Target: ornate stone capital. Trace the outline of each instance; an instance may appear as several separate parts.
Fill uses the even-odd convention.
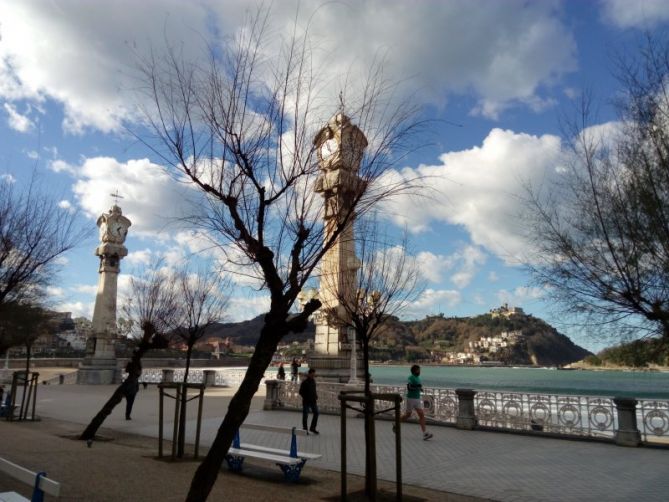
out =
[[[123,244],[127,235],[128,229],[131,225],[130,219],[122,215],[122,211],[120,207],[114,204],[111,209],[106,213],[104,213],[97,219],[97,226],[99,227],[100,239],[101,243]]]

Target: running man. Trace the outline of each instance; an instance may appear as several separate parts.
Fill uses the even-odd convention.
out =
[[[432,438],[434,434],[427,432],[423,407],[423,402],[421,398],[422,384],[420,376],[420,365],[413,365],[411,368],[411,374],[408,378],[407,389],[407,400],[406,411],[401,417],[401,421],[405,421],[411,416],[414,409],[418,415],[420,427],[423,433],[423,440],[428,440]]]

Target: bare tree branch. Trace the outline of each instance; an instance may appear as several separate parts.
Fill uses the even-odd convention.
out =
[[[669,95],[669,46],[649,40],[637,59],[630,61],[620,60],[618,75],[624,91],[615,103],[619,113],[618,129],[613,131],[590,127],[591,114],[589,97],[585,97],[581,107],[579,119],[571,124],[569,143],[573,160],[558,182],[546,188],[547,195],[539,190],[531,190],[529,199],[530,231],[536,251],[535,263],[530,267],[536,279],[561,305],[591,328],[618,329],[613,334],[620,335],[630,331],[636,337],[645,332],[669,339]]]
[[[325,254],[353,220],[354,215],[363,215],[389,196],[411,188],[411,180],[398,184],[384,183],[383,174],[397,163],[410,144],[407,138],[418,131],[419,124],[413,119],[416,110],[405,101],[398,105],[388,96],[394,88],[384,79],[381,69],[371,72],[358,97],[347,100],[346,114],[365,131],[369,144],[357,173],[361,180],[353,196],[326,231],[323,221],[324,209],[320,195],[313,190],[320,171],[316,146],[312,139],[334,113],[336,108],[319,109],[317,72],[312,66],[308,36],[295,35],[291,40],[276,43],[268,37],[269,10],[260,8],[236,40],[210,45],[209,65],[203,68],[182,60],[178,52],[169,48],[164,58],[153,57],[140,63],[152,109],[145,109],[153,138],[136,133],[167,165],[199,189],[206,202],[192,223],[212,233],[222,247],[234,245],[251,265],[270,298],[270,307],[244,379],[229,408],[210,451],[194,477],[187,500],[206,500],[235,432],[246,417],[253,396],[280,340],[290,331],[304,329],[304,320],[320,306],[318,301],[309,302],[297,316],[291,314],[296,298]]]

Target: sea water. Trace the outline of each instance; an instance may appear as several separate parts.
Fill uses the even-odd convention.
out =
[[[465,388],[480,390],[509,391],[513,392],[617,397],[632,397],[651,399],[669,400],[669,372],[641,371],[613,371],[561,370],[542,368],[504,367],[478,367],[432,366],[421,366],[421,376],[424,387]],[[380,365],[369,368],[374,384],[404,385],[410,372],[410,365]]]

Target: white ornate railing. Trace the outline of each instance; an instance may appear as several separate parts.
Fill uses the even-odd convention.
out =
[[[637,411],[637,423],[642,436],[642,440],[646,442],[656,442],[669,443],[669,401],[645,400],[639,400]]]
[[[246,368],[225,368],[221,369],[210,370],[200,369],[189,369],[188,383],[204,383],[205,371],[214,371],[215,377],[215,386],[228,387],[238,386],[243,379],[246,373]],[[156,384],[163,382],[164,374],[164,369],[160,368],[149,368],[143,370],[139,380],[142,384],[143,382]],[[181,368],[167,369],[167,371],[172,371],[172,382],[183,382],[185,373],[185,369]],[[261,384],[267,379],[276,378],[276,369],[273,368],[266,371]],[[123,379],[127,376],[124,372]]]
[[[478,425],[489,428],[517,431],[534,431],[564,436],[612,439],[618,427],[618,411],[612,398],[606,397],[479,391],[474,398],[474,408]],[[637,425],[642,441],[649,443],[669,444],[669,401],[639,400],[636,407]],[[459,399],[455,389],[441,388],[425,388],[423,394],[425,415],[435,422],[451,425],[456,423],[459,411]],[[351,388],[343,384],[324,382],[318,382],[319,408],[323,413],[340,413],[339,391]],[[297,383],[277,381],[277,399],[280,408],[301,410],[301,399],[298,393],[299,387]],[[372,393],[396,393],[404,396],[405,386],[372,385]],[[378,403],[377,409],[383,408],[383,403]]]

